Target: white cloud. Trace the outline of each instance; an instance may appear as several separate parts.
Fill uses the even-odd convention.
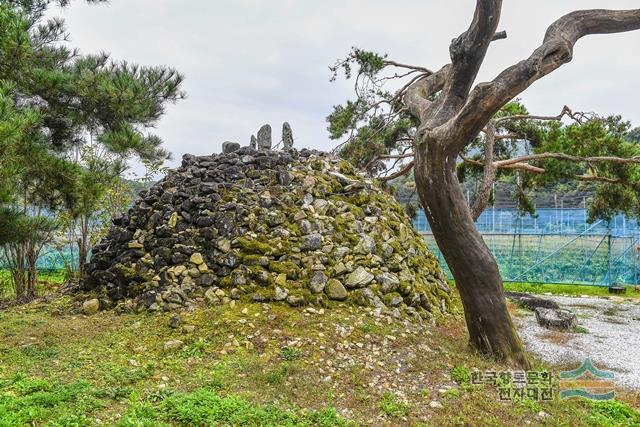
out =
[[[351,83],[329,83],[328,65],[346,54],[353,45],[388,53],[397,60],[438,68],[448,61],[448,43],[467,27],[473,12],[473,2],[461,0],[434,1],[330,0],[319,2],[296,0],[185,1],[171,0],[112,0],[108,6],[91,6],[77,2],[67,9],[53,11],[66,18],[73,44],[86,53],[105,50],[117,58],[148,65],[163,64],[173,66],[185,74],[188,99],[170,108],[157,129],[177,161],[186,151],[196,154],[218,152],[224,140],[236,140],[243,143],[264,123],[271,123],[276,140],[282,121],[291,122],[298,146],[328,149],[336,144],[327,137],[325,118],[333,106],[351,96]],[[640,69],[640,32],[588,37],[578,42],[572,62],[534,85],[521,96],[531,111],[543,114],[556,113],[566,104],[575,109],[622,115],[640,126],[640,80],[637,76]],[[519,1],[505,2],[500,28],[507,30],[509,38],[493,43],[479,77],[480,81],[490,79],[502,69],[526,57],[538,46],[548,25],[563,14],[576,9],[610,7],[620,9],[637,7],[637,1],[571,0],[539,0],[534,3]]]

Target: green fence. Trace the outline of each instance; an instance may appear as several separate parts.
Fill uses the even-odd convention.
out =
[[[576,284],[606,286],[617,284],[638,285],[640,280],[640,251],[639,232],[637,223],[620,216],[611,221],[598,221],[592,224],[587,223],[584,211],[579,209],[557,210],[547,209],[542,217],[535,218],[518,216],[513,210],[486,211],[477,224],[485,241],[495,257],[504,281],[515,282]],[[434,252],[449,275],[450,273],[425,220],[418,217],[416,227],[424,235],[430,249]]]

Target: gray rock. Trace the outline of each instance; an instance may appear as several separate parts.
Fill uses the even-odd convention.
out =
[[[519,292],[505,292],[505,296],[515,301],[519,305],[524,307],[530,310],[534,310],[539,307],[551,309],[560,309],[559,305],[555,301],[538,297],[533,295],[528,294]]]
[[[270,150],[272,147],[272,139],[271,132],[272,132],[270,124],[264,124],[259,130],[257,134],[257,150]]]
[[[415,244],[418,237],[404,216],[400,217],[395,202],[372,184],[351,173],[345,163],[330,155],[313,150],[257,150],[259,139],[255,138],[256,149],[245,146],[231,153],[202,156],[183,155],[182,165],[140,195],[127,214],[115,220],[107,237],[92,250],[92,260],[81,290],[105,296],[98,309],[105,310],[127,299],[132,310],[189,310],[201,303],[230,304],[237,298],[248,302],[256,294],[256,300],[271,302],[277,300],[300,304],[299,294],[307,300],[303,304],[320,304],[329,300],[358,299],[369,306],[380,306],[379,297],[390,307],[397,294],[404,298],[398,310],[404,314],[406,306],[414,306],[421,315],[427,308],[440,312],[439,302],[431,306],[420,298],[427,288],[443,285],[445,276],[436,268],[430,268],[435,262],[424,246]],[[269,244],[252,246],[241,245],[240,237]],[[416,257],[434,261],[409,267],[409,260]],[[361,185],[359,194],[346,188],[352,185]],[[350,195],[370,198],[365,205]],[[368,286],[374,293],[360,292]],[[403,227],[389,227],[397,223]]]
[[[364,297],[369,301],[370,305],[371,305],[376,308],[386,308],[385,304],[382,301],[370,288],[363,288],[365,289],[361,289],[361,291]],[[414,307],[407,307],[411,309]]]
[[[225,141],[222,145],[222,152],[226,154],[229,153],[234,152],[240,149],[240,147],[241,147],[239,143],[229,141]]]
[[[540,325],[550,329],[571,330],[577,326],[577,316],[572,312],[565,309],[557,309],[538,307],[535,310],[536,319]]]
[[[315,233],[317,234],[313,234],[307,235],[302,237],[301,250],[307,251],[318,250],[322,248],[322,235]]]
[[[220,302],[220,298],[216,295],[216,289],[214,288],[208,288],[204,295],[208,303],[212,304],[216,304]]]
[[[98,312],[100,308],[100,303],[98,299],[92,299],[85,301],[82,306],[82,310],[85,315],[92,315]]]
[[[354,179],[348,177],[338,172],[330,171],[329,174],[330,175],[338,180],[341,184],[346,185],[353,185],[358,183],[358,181]]]
[[[304,297],[302,296],[290,295],[286,298],[286,301],[290,306],[294,307],[298,307],[304,305],[305,305],[306,302]]]
[[[168,324],[169,327],[173,329],[176,329],[181,326],[182,320],[179,314],[173,314],[170,318]]]
[[[163,344],[163,348],[164,352],[171,352],[176,351],[180,349],[184,346],[184,342],[179,340],[169,340],[171,341],[167,341]]]
[[[395,306],[399,306],[403,301],[403,298],[399,296],[395,296],[389,301],[389,305],[395,307]]]
[[[285,150],[289,150],[294,147],[293,146],[293,139],[292,130],[288,122],[284,122],[283,124],[282,131],[282,135],[283,149]]]
[[[251,135],[250,140],[250,148],[255,149],[257,148],[257,140],[255,136],[256,135]]]
[[[286,299],[288,295],[288,294],[287,290],[282,288],[278,286],[276,286],[275,291],[275,295],[274,300],[277,301],[282,301]]]
[[[302,209],[308,209],[312,204],[314,199],[312,194],[308,193],[306,193],[302,201]]]
[[[345,283],[346,287],[351,288],[358,288],[363,287],[367,285],[374,279],[374,275],[369,272],[361,266],[360,266],[347,276]]]
[[[337,259],[341,259],[345,257],[345,256],[349,254],[350,250],[348,247],[342,246],[337,248],[336,247],[335,254]]]
[[[232,284],[235,286],[241,286],[246,284],[247,282],[245,275],[241,272],[237,271],[233,273],[232,278]]]
[[[196,279],[196,285],[204,287],[209,287],[213,285],[213,284],[217,282],[217,278],[215,275],[211,274],[206,274],[202,275]]]
[[[322,271],[315,271],[310,280],[309,285],[312,292],[316,293],[320,293],[324,290],[327,279],[326,274]]]
[[[279,185],[287,186],[292,183],[292,178],[288,171],[279,170],[276,174],[277,181]]]
[[[375,252],[376,246],[375,240],[371,236],[364,234],[361,238],[359,242],[354,249],[355,253],[365,255],[367,255]]]
[[[340,281],[336,279],[330,279],[325,286],[324,291],[328,298],[332,300],[337,300],[341,301],[346,299],[348,294],[346,289]]]
[[[400,284],[400,281],[397,276],[393,273],[386,272],[380,274],[376,277],[376,281],[380,284],[382,293],[388,293],[393,292],[397,289]]]
[[[312,228],[311,224],[308,220],[304,219],[302,220],[301,220],[299,224],[300,230],[303,235],[308,234],[309,234],[312,232]]]
[[[376,296],[374,292],[369,288],[363,288],[357,290],[353,292],[354,300],[355,303],[362,306],[371,306],[376,308],[383,309],[387,307],[385,305],[380,298]]]

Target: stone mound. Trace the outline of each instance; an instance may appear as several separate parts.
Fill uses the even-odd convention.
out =
[[[356,174],[350,164],[326,153],[307,150],[270,151],[245,147],[232,152],[209,156],[184,155],[181,166],[142,194],[128,213],[115,220],[106,237],[93,248],[93,256],[81,289],[99,294],[103,307],[119,303],[130,309],[170,310],[199,303],[224,304],[237,299],[260,302],[281,302],[292,306],[315,305],[326,306],[338,301],[406,312],[411,315],[427,318],[447,310],[450,291],[436,259],[428,250],[421,236],[415,232],[408,217],[394,198]]]

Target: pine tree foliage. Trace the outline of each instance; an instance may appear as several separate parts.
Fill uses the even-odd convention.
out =
[[[490,123],[494,129],[484,129],[460,154],[457,168],[459,181],[473,181],[477,193],[481,193],[484,181],[506,180],[514,183],[512,196],[523,213],[535,214],[535,208],[530,198],[536,191],[550,184],[576,181],[593,193],[589,206],[590,220],[610,218],[619,213],[635,216],[640,214],[640,179],[638,131],[620,116],[603,117],[593,113],[573,112],[566,106],[558,116],[536,116],[529,112],[520,100],[515,100],[503,106]],[[332,139],[340,141],[336,151],[369,174],[384,181],[394,179],[411,172],[413,163],[413,147],[420,124],[409,112],[402,102],[410,86],[433,74],[427,69],[390,60],[387,55],[353,48],[346,58],[339,60],[330,68],[332,82],[340,77],[354,81],[354,97],[343,104],[334,106],[327,119],[329,134]],[[477,205],[477,216],[491,202],[489,193]],[[493,174],[484,174],[487,157],[495,170]],[[470,199],[471,204],[482,195],[476,194]],[[432,101],[438,99],[440,93],[431,96]]]

